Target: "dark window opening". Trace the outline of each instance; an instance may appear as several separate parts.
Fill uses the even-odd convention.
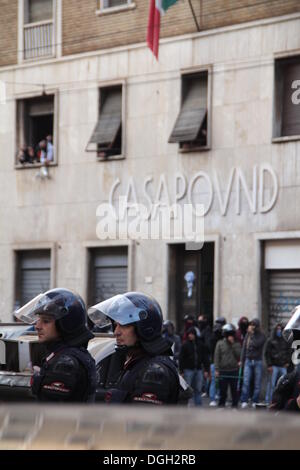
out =
[[[45,96],[41,97],[21,100],[17,102],[17,146],[18,150],[17,159],[17,164],[27,165],[36,164],[49,164],[54,162],[53,133],[54,135],[54,96]]]

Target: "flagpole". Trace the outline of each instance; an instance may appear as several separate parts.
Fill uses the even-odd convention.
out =
[[[200,27],[197,20],[194,9],[192,5],[191,0],[188,0],[193,16],[197,29],[198,33],[200,31]]]

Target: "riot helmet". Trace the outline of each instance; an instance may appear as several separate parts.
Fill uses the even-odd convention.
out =
[[[87,327],[87,314],[84,302],[80,296],[67,289],[61,288],[56,288],[39,295],[15,312],[16,317],[25,323],[34,324],[40,315],[47,315],[55,320],[57,329],[62,339],[70,345],[84,344],[94,337]]]
[[[218,317],[217,317],[215,321],[216,324],[221,324],[219,325],[224,326],[226,323],[226,318],[222,316]]]
[[[113,322],[118,323],[122,326],[129,325],[134,325],[138,339],[144,349],[150,354],[159,354],[165,351],[170,347],[170,343],[162,335],[162,325],[163,321],[161,308],[157,301],[151,296],[138,292],[128,292],[124,294],[119,294],[111,298],[97,304],[88,309],[88,314],[90,319],[95,325],[102,327]]]
[[[225,338],[229,338],[227,337],[231,336],[235,337],[236,331],[236,329],[234,325],[230,323],[226,323],[222,328],[222,333]]]
[[[292,314],[292,316],[283,330],[283,336],[286,341],[290,343],[294,340],[299,340],[300,338],[300,305],[298,305],[294,310]]]

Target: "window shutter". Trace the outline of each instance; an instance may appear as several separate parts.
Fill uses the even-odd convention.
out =
[[[20,254],[20,272],[21,294],[21,305],[23,305],[40,293],[49,290],[50,286],[50,255],[49,251],[39,251],[33,252],[24,252]]]
[[[122,113],[122,91],[119,87],[118,89],[113,89],[108,92],[106,98],[100,111],[99,119],[97,123],[90,139],[89,143],[95,143],[101,145],[108,145],[113,144],[121,125]]]
[[[201,128],[204,123],[207,112],[207,75],[201,75],[183,77],[183,99],[182,106],[169,139],[169,143],[194,141],[197,137]]]

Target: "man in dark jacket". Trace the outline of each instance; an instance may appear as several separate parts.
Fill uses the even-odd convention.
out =
[[[293,363],[295,367],[294,371],[281,377],[278,381],[272,397],[272,404],[270,405],[270,409],[300,412],[300,370],[298,345],[300,340],[300,306],[297,306],[295,309],[291,318],[283,331],[283,336],[287,343],[293,347],[294,351],[291,357]]]
[[[262,368],[263,366],[262,361],[263,349],[266,338],[260,329],[260,323],[257,318],[250,321],[247,334],[244,343],[241,356],[241,361],[244,365],[243,384],[241,398],[241,408],[247,408],[250,391],[250,387],[251,379],[254,373],[254,390],[252,400],[252,406],[255,408],[259,400],[259,396],[261,387],[262,375]]]
[[[249,324],[248,318],[246,316],[242,316],[239,320],[238,325],[238,329],[236,333],[236,340],[239,341],[240,345],[243,346],[243,343],[246,336]]]
[[[236,330],[234,326],[229,323],[223,326],[222,330],[224,338],[217,344],[214,357],[215,371],[216,378],[219,378],[220,394],[220,398],[218,406],[224,407],[226,403],[228,385],[230,386],[232,399],[232,407],[238,407],[238,394],[237,390],[238,376],[238,372],[240,361],[241,348],[239,343],[235,338]]]
[[[38,296],[16,312],[16,316],[26,323],[34,323],[40,343],[46,346],[47,356],[40,367],[35,366],[32,381],[32,392],[38,401],[61,402],[91,402],[95,401],[96,383],[96,373],[95,362],[87,350],[88,341],[94,337],[87,327],[87,314],[84,302],[80,296],[66,289],[56,288]]]
[[[173,323],[169,320],[165,320],[163,323],[162,336],[168,340],[172,343],[172,347],[174,360],[175,364],[178,365],[179,356],[181,348],[181,340],[179,335],[175,334],[175,328]]]
[[[182,346],[179,358],[179,369],[187,383],[194,389],[194,402],[196,406],[200,406],[202,402],[201,396],[203,379],[203,367],[204,369],[204,378],[208,378],[209,364],[209,357],[208,352],[202,340],[197,337],[197,333],[194,326],[187,331],[187,340]]]
[[[265,360],[267,365],[269,376],[265,400],[268,405],[271,400],[273,393],[274,389],[279,378],[287,373],[287,368],[289,365],[291,358],[291,351],[289,346],[287,342],[283,339],[282,332],[284,327],[282,323],[278,323],[272,330],[270,338],[267,340],[265,348]]]
[[[215,370],[215,366],[213,362],[215,350],[217,344],[219,340],[223,339],[222,332],[222,328],[226,323],[226,319],[220,315],[215,321],[211,337],[210,348],[211,359],[212,361],[210,365],[210,380],[209,395],[210,401],[209,406],[217,406],[217,401],[218,397],[216,391],[216,383]]]
[[[169,356],[173,355],[170,342],[162,336],[162,313],[158,302],[152,297],[139,292],[128,292],[121,295],[117,295],[94,306],[89,309],[90,320],[99,327],[112,323],[117,348],[113,360],[115,367],[116,375],[111,387],[105,394],[105,403],[144,404],[156,405],[171,404],[177,404],[179,397],[179,378],[177,368]]]

